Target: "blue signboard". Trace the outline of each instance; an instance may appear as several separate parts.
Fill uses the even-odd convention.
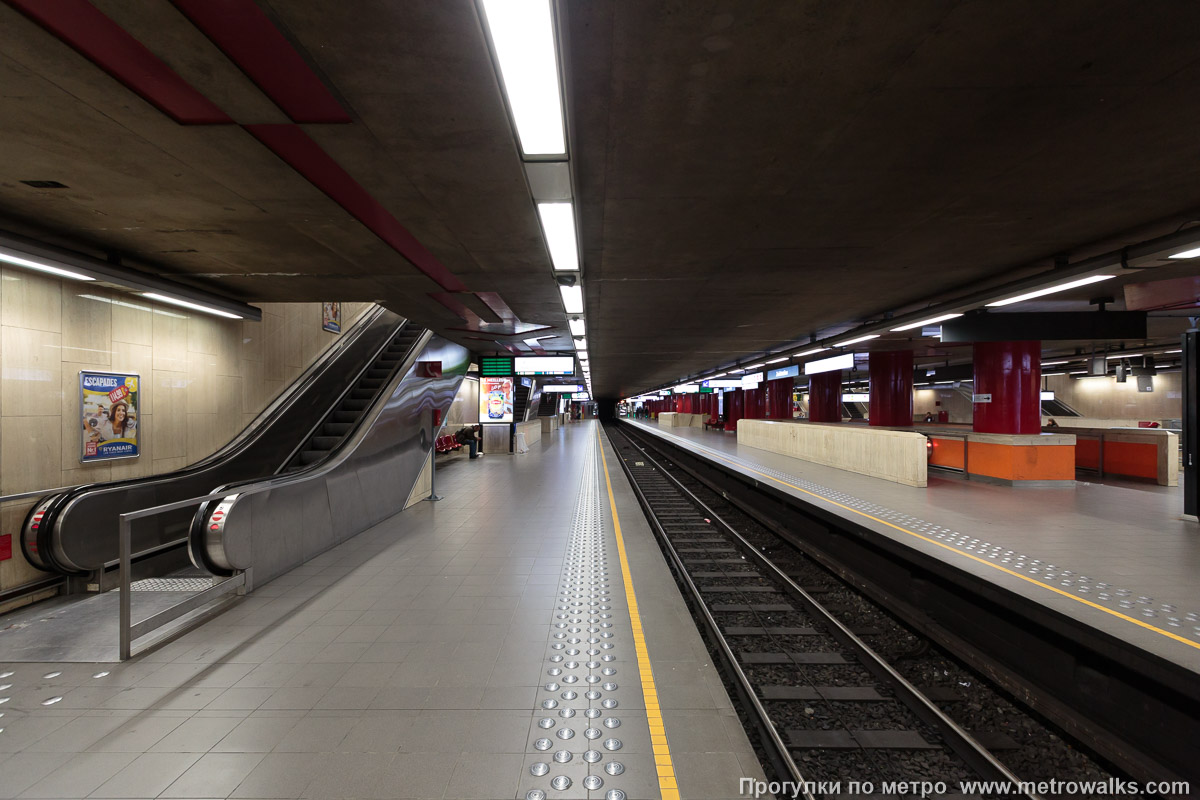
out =
[[[768,376],[768,380],[782,379],[780,378],[798,377],[799,373],[799,365],[793,365],[783,368],[770,370]]]

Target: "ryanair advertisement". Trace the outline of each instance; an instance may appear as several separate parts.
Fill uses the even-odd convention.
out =
[[[139,456],[138,422],[139,398],[139,375],[80,371],[82,427],[82,445],[81,462],[88,462],[135,457]]]

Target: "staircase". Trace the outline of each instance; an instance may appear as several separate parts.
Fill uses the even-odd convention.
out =
[[[527,387],[520,383],[518,378],[518,382],[515,388],[514,405],[514,422],[521,422],[525,421],[525,415],[531,390],[530,387]]]
[[[361,416],[404,361],[418,339],[426,332],[416,325],[405,324],[376,358],[359,376],[356,381],[315,429],[315,433],[303,444],[281,472],[292,472],[323,461],[355,428]]]
[[[562,395],[558,393],[547,392],[543,390],[537,413],[538,417],[553,416],[556,414],[559,399]]]

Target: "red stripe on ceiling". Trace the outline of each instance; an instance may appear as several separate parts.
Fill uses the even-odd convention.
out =
[[[515,314],[498,293],[492,292],[475,292],[476,296],[495,313],[500,320],[507,323],[519,322],[520,321]]]
[[[454,294],[448,293],[430,293],[430,297],[450,310],[466,322],[472,325],[477,326],[484,322],[479,316],[459,300],[455,298]]]
[[[466,292],[466,286],[439,261],[380,203],[356,181],[330,156],[297,125],[244,125],[247,131],[414,265],[448,292]]]
[[[227,124],[234,122],[221,109],[194,88],[130,34],[85,0],[8,0],[9,4],[43,27],[177,122],[184,125]]]
[[[173,4],[184,14],[234,62],[294,121],[300,123],[350,123],[351,118],[334,96],[280,31],[252,0],[172,0]]]

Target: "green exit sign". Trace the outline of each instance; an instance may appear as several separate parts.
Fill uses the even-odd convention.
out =
[[[713,393],[713,388],[709,387],[699,387],[699,393],[704,394]]]
[[[514,362],[512,357],[495,357],[485,356],[480,358],[480,374],[484,377],[508,377],[514,375]]]

